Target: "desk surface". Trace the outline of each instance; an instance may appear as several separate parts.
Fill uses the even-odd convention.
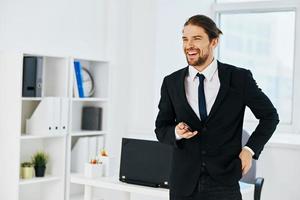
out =
[[[133,193],[148,195],[150,196],[165,197],[167,198],[169,195],[169,189],[161,188],[156,188],[150,187],[131,184],[126,183],[119,181],[118,177],[110,177],[92,178],[88,178],[83,175],[77,174],[72,174],[71,177],[71,183],[79,184],[108,189],[123,191]],[[242,183],[240,181],[241,192],[243,196],[249,194],[253,194],[254,190],[254,185],[250,184]]]

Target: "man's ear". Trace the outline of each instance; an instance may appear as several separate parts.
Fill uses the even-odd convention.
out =
[[[218,44],[219,42],[219,38],[214,38],[213,40],[212,38],[211,44],[214,49]]]

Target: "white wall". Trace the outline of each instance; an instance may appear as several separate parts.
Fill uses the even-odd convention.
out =
[[[155,66],[155,38],[156,26],[155,22],[156,16],[156,1],[150,0],[132,0],[131,13],[131,21],[130,28],[131,26],[130,45],[130,64],[131,72],[129,80],[130,81],[130,85],[128,96],[129,100],[128,121],[128,132],[135,134],[143,134],[152,129],[153,120],[149,114],[151,114],[153,109],[152,105],[154,92],[153,87],[155,76],[154,72]]]
[[[128,128],[129,102],[129,89],[131,69],[130,59],[130,39],[131,29],[130,25],[131,15],[131,4],[130,0],[109,0],[107,9],[108,11],[108,59],[110,60],[111,74],[110,99],[111,103],[109,118],[109,125],[111,134],[107,135],[108,151],[112,155],[117,157],[118,164],[119,166],[119,160],[121,148],[121,138],[126,135]]]
[[[300,135],[288,134],[284,136],[273,136],[270,141],[265,147],[258,162],[257,169],[257,176],[265,177],[265,182],[263,188],[262,195],[261,199],[272,200],[300,200],[300,190],[299,192],[300,185],[300,172],[299,168],[300,164]]]
[[[155,139],[154,130],[155,119],[158,111],[157,107],[160,94],[160,83],[163,77],[176,70],[186,66],[186,62],[181,45],[181,32],[185,21],[191,16],[197,14],[203,14],[211,16],[211,5],[213,0],[198,1],[196,0],[183,1],[179,0],[159,0],[155,1],[147,0],[142,1],[132,0],[131,25],[131,59],[130,90],[129,94],[130,100],[128,122],[128,132],[130,137],[147,138]]]
[[[88,57],[94,57],[99,58],[99,56],[104,57],[106,52],[103,50],[106,45],[106,36],[102,28],[106,28],[106,10],[104,6],[101,6],[105,0],[62,0],[39,0],[28,0],[24,1],[20,0],[0,0],[0,50],[17,50],[36,53],[35,52],[51,55],[80,55]]]

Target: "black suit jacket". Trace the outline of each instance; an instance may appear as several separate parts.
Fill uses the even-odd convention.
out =
[[[246,144],[249,147],[255,152],[254,159],[258,158],[265,145],[273,133],[279,121],[279,118],[276,110],[268,98],[257,85],[249,70],[244,69],[218,62],[218,73],[220,81],[220,88],[214,103],[206,121],[202,122],[197,116],[187,101],[184,84],[185,77],[188,72],[188,67],[179,70],[165,77],[161,89],[161,98],[159,104],[159,112],[156,121],[156,127],[155,132],[158,140],[163,143],[173,145],[174,148],[172,166],[170,177],[170,188],[173,193],[180,195],[187,195],[191,194],[196,186],[200,173],[201,165],[205,165],[209,174],[213,178],[221,183],[228,185],[238,182],[242,175],[241,166],[241,162],[239,158],[239,154],[241,150],[241,140],[245,107],[249,107],[257,119],[259,119],[259,123]],[[194,130],[198,131],[197,135],[189,139],[182,139],[177,141],[175,137],[175,126],[180,122],[185,122]]]

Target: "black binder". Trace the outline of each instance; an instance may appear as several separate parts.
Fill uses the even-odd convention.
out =
[[[82,112],[82,127],[81,125],[82,130],[102,130],[102,109],[101,107],[87,106],[85,107],[83,107]]]
[[[35,97],[36,95],[36,81],[37,63],[37,57],[29,56],[27,56],[23,58],[23,81],[22,96],[25,97]]]
[[[123,182],[140,185],[155,187],[169,188],[169,176],[171,168],[172,154],[172,146],[163,144],[156,141],[134,139],[128,138],[123,138],[122,143],[121,160],[120,167],[119,180]]]

